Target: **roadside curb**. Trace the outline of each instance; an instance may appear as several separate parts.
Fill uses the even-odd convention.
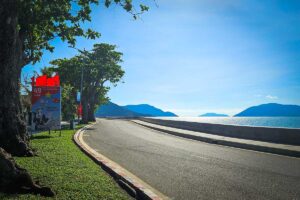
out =
[[[181,133],[178,131],[174,131],[177,128],[168,127],[166,126],[169,130],[161,128],[158,127],[163,125],[152,124],[154,125],[148,125],[144,123],[140,123],[136,120],[129,120],[132,122],[138,125],[143,126],[148,128],[166,133],[180,137],[186,138],[214,144],[227,146],[239,148],[244,149],[257,151],[275,154],[294,157],[300,157],[300,151],[275,147],[258,145],[254,144],[237,142],[235,141],[225,140],[212,138],[189,134]],[[152,123],[148,122],[146,123],[150,124]],[[174,130],[170,130],[170,129],[174,129]]]
[[[152,188],[137,177],[116,163],[94,150],[86,144],[83,140],[83,136],[84,131],[96,124],[96,122],[86,126],[78,130],[73,136],[73,140],[78,147],[95,162],[100,165],[102,169],[103,169],[114,178],[114,179],[121,187],[127,191],[127,193],[136,199],[141,200],[165,200],[169,198],[160,193]]]

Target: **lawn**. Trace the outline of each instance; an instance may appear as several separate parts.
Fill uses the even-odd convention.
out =
[[[63,130],[61,138],[58,133],[52,133],[49,136],[48,132],[44,132],[34,135],[31,141],[32,147],[37,150],[38,156],[34,157],[29,157],[15,158],[18,164],[28,170],[35,180],[38,180],[42,185],[49,186],[53,189],[56,194],[55,199],[89,199],[110,199],[114,200],[125,199],[130,199],[130,197],[115,183],[113,179],[88,157],[73,143],[72,138],[75,131],[71,130]],[[0,199],[47,199],[44,197],[29,194],[11,195],[0,193]]]

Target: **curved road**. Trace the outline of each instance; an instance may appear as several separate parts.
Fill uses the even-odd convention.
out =
[[[146,128],[125,120],[117,120],[99,119],[97,124],[84,133],[84,141],[92,148],[116,162],[161,192],[173,199],[191,200],[197,199],[300,199],[300,159],[222,146],[195,141],[174,136]]]

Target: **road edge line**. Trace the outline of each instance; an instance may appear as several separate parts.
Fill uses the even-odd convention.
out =
[[[118,164],[96,151],[86,144],[83,140],[83,135],[84,131],[98,123],[94,122],[95,123],[85,126],[77,131],[73,136],[73,141],[79,148],[82,151],[101,167],[104,170],[111,176],[112,176],[117,183],[131,196],[139,200],[168,200],[169,198],[160,193],[152,188],[152,187],[145,183],[137,177],[127,170],[122,167]]]

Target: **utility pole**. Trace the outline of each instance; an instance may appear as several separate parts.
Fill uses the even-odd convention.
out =
[[[80,96],[80,105],[79,103],[81,111],[82,114],[82,97],[83,83],[83,66],[82,64],[81,71],[81,81]],[[79,119],[79,115],[80,115],[79,113],[78,117]]]

